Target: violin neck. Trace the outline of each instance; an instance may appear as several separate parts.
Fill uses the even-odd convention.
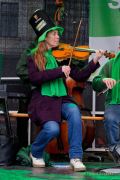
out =
[[[93,49],[83,48],[75,47],[75,50],[82,52],[87,52],[94,53],[97,52]]]

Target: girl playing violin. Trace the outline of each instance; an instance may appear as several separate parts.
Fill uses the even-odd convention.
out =
[[[59,26],[55,26],[54,24],[44,11],[36,10],[30,19],[30,23],[32,26],[38,37],[38,43],[36,47],[31,50],[31,55],[27,58],[28,64],[28,68],[29,78],[32,85],[32,97],[28,108],[28,112],[31,119],[35,124],[41,126],[41,129],[31,146],[31,153],[32,163],[33,167],[45,167],[45,163],[43,159],[43,152],[48,143],[54,138],[58,137],[60,130],[60,124],[63,118],[67,121],[68,125],[68,131],[69,153],[70,163],[75,171],[85,171],[86,169],[85,165],[82,162],[83,151],[82,148],[82,128],[81,113],[79,108],[72,98],[68,95],[68,91],[66,86],[65,79],[70,76],[77,81],[86,81],[89,77],[99,66],[98,60],[103,56],[104,52],[102,51],[97,51],[95,57],[84,69],[78,70],[76,66],[71,64],[70,66],[66,65],[59,66],[55,58],[52,54],[52,49],[58,46],[60,38],[63,32],[63,28]]]

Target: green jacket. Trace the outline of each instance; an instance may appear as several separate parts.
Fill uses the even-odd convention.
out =
[[[19,77],[22,82],[24,86],[27,90],[28,93],[31,93],[31,89],[35,87],[31,86],[31,84],[29,80],[28,71],[27,62],[27,58],[30,54],[32,49],[35,47],[36,47],[36,42],[32,42],[29,47],[25,50],[24,51],[21,56],[17,64],[16,69],[16,73],[18,77]]]
[[[103,78],[111,78],[112,66],[115,58],[120,58],[120,51],[116,56],[116,57],[109,60],[102,68],[98,76],[94,77],[92,84],[93,89],[97,92],[100,92],[107,88],[105,84],[104,82],[103,84]],[[109,103],[110,104],[112,97],[112,90],[108,90],[106,93],[105,101],[105,105],[106,107]]]
[[[16,73],[19,78],[20,76],[20,78],[24,83],[29,82],[28,72],[27,63],[27,58],[30,54],[32,49],[36,46],[36,43],[34,42],[32,42],[28,48],[23,52],[17,64],[16,69]]]

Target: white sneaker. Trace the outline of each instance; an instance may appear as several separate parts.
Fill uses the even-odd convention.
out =
[[[82,160],[75,158],[77,159],[71,159],[70,162],[71,166],[73,167],[74,171],[86,171],[86,167],[85,166],[81,161]]]
[[[43,159],[44,158],[37,158],[32,156],[32,154],[30,154],[30,156],[32,160],[32,166],[35,167],[45,167],[45,163]]]

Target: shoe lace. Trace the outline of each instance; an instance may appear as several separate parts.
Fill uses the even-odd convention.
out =
[[[75,162],[80,162],[80,159],[74,159]]]

